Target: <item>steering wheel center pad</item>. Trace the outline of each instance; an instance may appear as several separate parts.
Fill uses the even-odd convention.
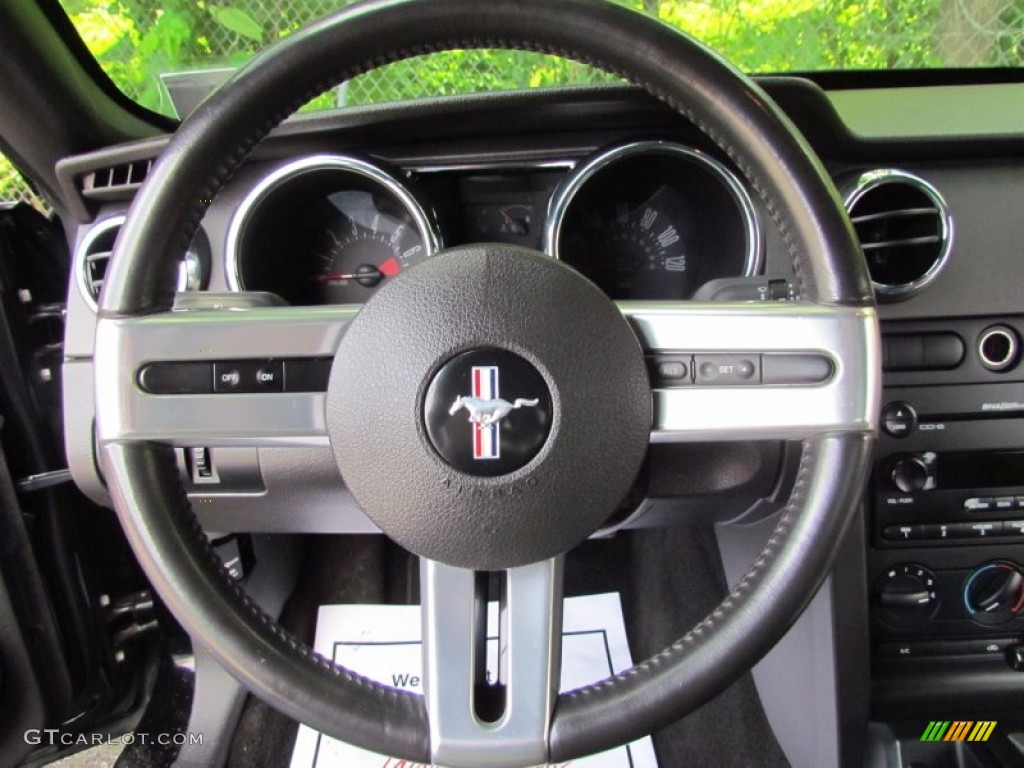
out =
[[[535,562],[560,554],[582,542],[606,520],[634,482],[647,449],[652,419],[652,397],[642,350],[623,315],[597,287],[566,265],[535,251],[506,245],[465,246],[442,253],[390,281],[364,307],[347,328],[336,355],[328,391],[327,419],[330,438],[343,478],[365,512],[394,540],[416,554],[454,566],[481,570],[497,570]],[[424,425],[428,415],[468,424],[466,412],[448,413],[452,402],[430,403],[425,394],[438,369],[463,353],[476,349],[508,350],[529,362],[543,376],[552,401],[552,417],[547,438],[535,457],[519,469],[493,478],[464,472],[446,462],[432,444]],[[534,429],[501,419],[490,426],[479,420],[473,428],[491,437],[493,430]],[[524,394],[504,388],[480,393],[492,402],[504,399],[510,406]],[[482,464],[496,459],[483,451]],[[500,377],[501,364],[488,369]]]

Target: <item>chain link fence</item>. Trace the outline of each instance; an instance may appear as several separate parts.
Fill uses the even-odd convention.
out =
[[[1024,0],[616,0],[694,34],[748,72],[955,67],[1018,67],[1024,65]],[[187,0],[61,0],[88,44],[115,82],[142,104],[170,113],[166,73],[221,67],[221,72],[208,73],[211,85],[260,50],[315,19],[348,4],[348,0]],[[359,104],[471,91],[604,82],[611,78],[588,67],[540,55],[503,51],[460,51],[394,64],[360,77],[312,102],[313,107]]]
[[[45,214],[49,214],[50,208],[46,200],[36,193],[19,172],[13,166],[6,157],[0,154],[0,206],[21,202],[25,202]]]

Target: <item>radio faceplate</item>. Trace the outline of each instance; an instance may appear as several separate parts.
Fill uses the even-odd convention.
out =
[[[934,451],[898,452],[882,458],[876,464],[874,504],[874,538],[876,546],[932,546],[947,544],[1024,541],[1024,484],[1013,484],[1024,479],[1024,451],[982,450],[939,453]]]
[[[1004,651],[1024,641],[1024,366],[1016,359],[998,370],[985,362],[980,345],[987,329],[998,326],[1019,335],[1024,329],[1024,319],[1000,317],[948,322],[907,322],[883,324],[883,338],[891,342],[884,375],[882,428],[878,441],[870,501],[868,569],[873,655],[877,661],[927,657],[974,657],[1002,662]],[[918,342],[924,352],[936,341],[962,340],[963,356],[956,364],[930,370],[905,364]]]

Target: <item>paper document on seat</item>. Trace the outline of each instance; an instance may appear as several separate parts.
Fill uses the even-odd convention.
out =
[[[318,652],[344,666],[381,683],[422,694],[421,617],[419,606],[361,605],[327,605],[320,607],[314,646]],[[618,593],[566,598],[564,602],[561,691],[571,690],[607,677],[632,666]],[[290,768],[427,768],[419,764],[372,753],[325,736],[306,726],[300,726]],[[651,739],[647,737],[628,745],[596,755],[571,761],[572,768],[656,768],[657,764]],[[497,605],[491,603],[488,614],[488,672],[493,669],[497,653]]]

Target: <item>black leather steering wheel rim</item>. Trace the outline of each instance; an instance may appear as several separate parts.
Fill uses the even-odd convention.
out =
[[[350,8],[295,34],[256,59],[199,108],[179,129],[135,200],[119,239],[100,305],[100,321],[164,311],[172,305],[175,269],[209,201],[268,132],[304,102],[340,81],[390,61],[448,48],[519,48],[568,56],[625,76],[689,118],[732,159],[769,210],[792,256],[800,297],[825,305],[870,306],[870,285],[840,201],[826,173],[797,131],[757,86],[698,43],[657,22],[611,4],[589,0],[517,0],[489,5],[470,0],[385,0]],[[370,682],[317,656],[269,619],[223,574],[196,521],[177,476],[172,448],[156,443],[109,442],[102,445],[103,465],[121,522],[142,565],[168,606],[189,632],[208,643],[221,662],[254,693],[287,714],[323,732],[370,749],[425,763],[432,757],[422,698]],[[622,675],[558,698],[551,725],[549,759],[562,761],[620,744],[667,724],[710,699],[756,662],[797,618],[825,576],[866,479],[871,437],[849,432],[806,440],[794,493],[763,553],[728,597],[705,621],[663,652]]]

